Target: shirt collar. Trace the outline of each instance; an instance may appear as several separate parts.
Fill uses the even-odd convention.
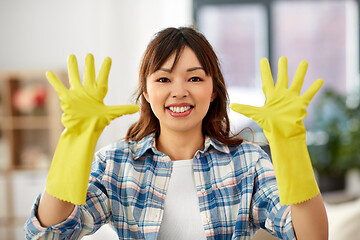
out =
[[[154,152],[153,153],[160,153],[156,148],[155,137],[155,133],[151,133],[153,134],[150,134],[139,141],[137,142],[132,142],[134,143],[133,145],[134,149],[133,150],[134,154],[134,158],[137,159],[141,157],[143,155],[150,149]]]
[[[150,149],[152,150],[154,154],[162,155],[160,154],[163,154],[156,149],[155,133],[154,133],[145,137],[133,145],[134,149],[133,150],[135,159],[139,158],[143,155]],[[228,146],[209,136],[205,136],[204,146],[204,150],[201,152],[205,152],[209,150],[210,146],[211,146],[218,151],[229,154],[228,153],[230,152]]]
[[[214,138],[210,137],[211,136],[206,136],[205,139],[204,148],[203,152],[209,151],[208,150],[210,146],[211,146],[218,151],[225,153],[230,153],[229,147],[227,145],[220,142]]]

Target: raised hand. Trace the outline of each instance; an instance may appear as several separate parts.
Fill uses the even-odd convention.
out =
[[[92,55],[88,54],[85,61],[84,84],[82,85],[80,80],[77,63],[76,59],[74,55],[70,55],[68,61],[68,65],[70,88],[66,88],[56,76],[51,72],[47,72],[47,78],[58,94],[61,101],[61,106],[64,112],[62,120],[65,129],[61,135],[50,167],[46,187],[46,192],[55,198],[75,204],[85,204],[87,189],[92,161],[97,141],[103,130],[110,122],[113,119],[120,116],[137,112],[140,108],[136,105],[110,106],[104,105],[103,100],[107,92],[108,79],[111,63],[111,58],[106,58],[101,68],[97,81],[95,81],[94,59]]]
[[[76,57],[74,55],[70,55],[68,59],[68,67],[70,88],[68,90],[57,77],[50,71],[46,73],[48,80],[56,91],[61,101],[61,106],[64,113],[62,117],[62,122],[67,131],[83,131],[89,127],[94,130],[98,130],[102,131],[104,127],[108,125],[110,121],[125,114],[129,114],[137,112],[140,108],[136,105],[110,106],[104,105],[103,100],[107,93],[108,87],[108,78],[111,65],[111,59],[107,57],[104,61],[101,68],[96,82],[95,77],[94,59],[92,55],[88,54],[85,61],[84,81],[84,85],[81,84]]]
[[[238,104],[235,103],[230,105],[231,109],[248,117],[251,118],[261,126],[264,131],[265,136],[270,140],[274,134],[279,137],[287,138],[305,134],[305,128],[302,121],[306,116],[306,109],[313,97],[323,84],[323,80],[321,79],[316,80],[306,92],[302,96],[300,93],[304,80],[308,65],[306,61],[301,62],[290,87],[288,88],[287,58],[281,57],[279,61],[279,71],[277,82],[275,87],[268,60],[264,58],[260,61],[263,89],[266,99],[264,107],[256,107]]]
[[[266,97],[266,101],[264,107],[256,107],[234,103],[230,105],[230,108],[235,111],[251,118],[261,126],[267,139],[269,142],[273,164],[278,185],[280,200],[283,205],[300,203],[313,198],[318,195],[319,191],[313,172],[311,162],[306,143],[306,130],[302,121],[306,116],[306,108],[316,93],[321,87],[323,83],[322,79],[317,79],[304,94],[300,95],[301,88],[303,84],[308,64],[306,61],[301,62],[290,87],[288,87],[287,58],[283,57],[279,60],[278,80],[275,86],[267,59],[262,59],[260,63],[263,87],[263,91]]]

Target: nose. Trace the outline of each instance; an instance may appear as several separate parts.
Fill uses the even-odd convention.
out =
[[[172,97],[175,98],[183,98],[188,96],[189,94],[188,87],[186,83],[188,82],[181,80],[177,80],[179,81],[174,81],[174,83],[172,85]]]

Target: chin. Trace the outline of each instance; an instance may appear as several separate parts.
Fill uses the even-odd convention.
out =
[[[202,130],[201,125],[192,126],[187,126],[184,124],[178,123],[171,126],[161,127],[162,130],[169,130],[174,132],[186,134],[190,133],[195,134],[198,132],[202,132]]]

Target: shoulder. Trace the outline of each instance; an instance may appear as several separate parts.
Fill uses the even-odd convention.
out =
[[[228,145],[230,154],[234,163],[234,165],[240,165],[243,169],[246,165],[246,168],[254,168],[255,170],[256,165],[262,164],[262,162],[269,162],[270,164],[270,159],[267,153],[258,145],[254,143],[244,141],[244,142],[238,145],[229,146]]]
[[[137,142],[128,141],[124,140],[120,140],[102,148],[95,153],[94,160],[92,164],[91,171],[92,176],[96,178],[101,178],[101,176],[106,176],[108,175],[113,176],[113,174],[119,172],[127,165],[133,166],[136,153]]]
[[[146,152],[150,149],[153,149],[154,143],[154,135],[150,135],[145,137],[139,141],[134,141],[120,140],[102,148],[96,153],[95,157],[100,160],[105,161],[109,159],[116,161],[122,161],[130,159],[137,159]]]
[[[235,161],[241,160],[244,164],[248,164],[256,162],[260,159],[264,158],[268,158],[267,153],[258,145],[254,143],[250,142],[244,141],[240,144],[234,145],[228,145],[217,140],[211,137],[206,136],[205,140],[205,144],[204,151],[207,152],[214,157],[219,160],[227,161],[231,159]]]
[[[228,146],[231,155],[242,155],[244,156],[258,158],[267,157],[267,153],[258,145],[254,143],[244,141],[244,142],[238,145],[232,145]]]
[[[118,141],[113,143],[102,148],[96,152],[95,157],[101,159],[101,160],[105,160],[108,158],[110,158],[119,157],[123,155],[127,155],[132,153],[132,147],[133,143],[125,140],[120,140]]]

